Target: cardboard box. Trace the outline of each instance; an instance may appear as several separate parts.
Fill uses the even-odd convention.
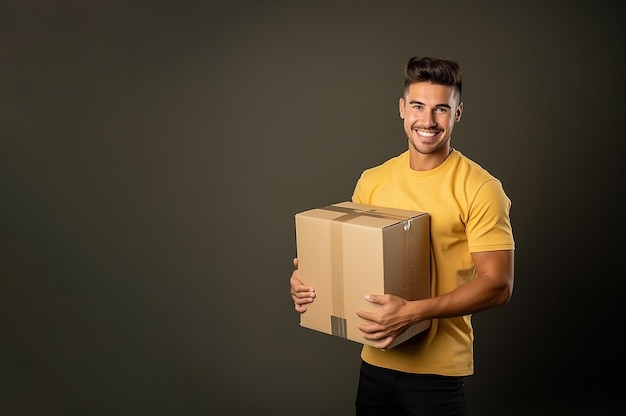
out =
[[[393,294],[409,300],[428,298],[431,292],[430,271],[430,219],[427,213],[352,203],[344,202],[295,214],[297,254],[299,261],[299,276],[303,283],[316,288],[316,298],[300,316],[300,326],[364,344],[374,345],[375,343],[364,338],[357,326],[364,321],[355,314],[357,310],[377,311],[382,306],[368,302],[363,296],[367,294]],[[424,321],[411,327],[396,339],[387,349],[396,346],[430,327],[431,321]]]

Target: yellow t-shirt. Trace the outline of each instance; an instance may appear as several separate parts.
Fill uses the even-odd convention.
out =
[[[427,171],[416,171],[411,169],[409,163],[409,150],[382,164],[364,171],[356,184],[352,200],[358,203],[420,211],[430,214],[431,240],[431,271],[432,295],[437,296],[449,292],[476,276],[470,252],[514,249],[514,241],[509,214],[511,202],[504,191],[501,182],[480,166],[455,149],[438,168]],[[405,372],[457,376],[471,375],[474,371],[473,350],[473,330],[470,315],[460,317],[434,320],[429,330],[387,351],[364,345],[361,356],[368,363]]]

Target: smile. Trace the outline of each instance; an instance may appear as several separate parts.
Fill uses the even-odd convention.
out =
[[[437,132],[436,132],[425,130],[415,129],[416,133],[421,136],[426,138],[430,138],[433,137],[439,133]]]

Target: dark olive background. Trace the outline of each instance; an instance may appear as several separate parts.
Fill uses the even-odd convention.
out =
[[[513,202],[512,217],[517,247],[515,292],[508,306],[475,315],[476,374],[466,385],[472,415],[616,414],[623,405],[622,295],[624,286],[622,180],[624,75],[618,57],[623,51],[623,18],[602,3],[463,1],[221,1],[85,2],[3,1],[0,19],[0,414],[14,415],[352,415],[361,345],[301,328],[288,292],[295,251],[294,214],[303,210],[349,199],[359,172],[407,149],[396,105],[402,86],[402,66],[411,55],[427,55],[457,59],[463,67],[465,112],[452,144],[499,177]]]

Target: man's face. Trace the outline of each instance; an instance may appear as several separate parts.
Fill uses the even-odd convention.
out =
[[[418,82],[410,85],[404,97],[400,98],[399,105],[400,116],[403,120],[405,132],[411,145],[419,154],[431,154],[442,150],[446,150],[452,133],[455,122],[460,121],[463,107],[453,87],[435,84],[428,82]]]

